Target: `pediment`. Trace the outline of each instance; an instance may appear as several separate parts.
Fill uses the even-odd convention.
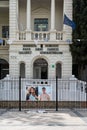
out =
[[[40,8],[42,7],[32,10],[32,13],[35,14],[40,14],[38,13],[42,14],[46,14],[50,11],[48,9],[44,8]]]

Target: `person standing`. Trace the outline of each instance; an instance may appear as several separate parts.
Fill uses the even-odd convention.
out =
[[[42,89],[42,94],[40,96],[40,101],[50,101],[50,97],[46,92],[46,88],[44,86]]]

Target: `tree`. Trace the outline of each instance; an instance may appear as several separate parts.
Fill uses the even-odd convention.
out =
[[[87,66],[87,0],[73,0],[73,18],[76,24],[76,28],[73,32],[73,43],[74,44],[70,45],[70,49],[72,54],[73,59],[73,63],[78,64],[78,78],[81,79],[81,75],[82,71],[85,67],[86,64]]]

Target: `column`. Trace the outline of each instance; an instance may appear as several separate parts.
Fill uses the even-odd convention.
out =
[[[51,30],[55,30],[55,0],[51,0]]]
[[[55,0],[51,0],[51,28],[50,32],[51,30],[50,35],[50,39],[51,41],[55,41],[56,40],[56,36],[55,23]]]
[[[16,39],[16,33],[17,25],[17,21],[16,18],[17,20],[16,11],[16,5],[17,3],[16,2],[18,1],[14,0],[9,0],[9,32],[10,30],[9,38],[12,42],[13,41]]]
[[[27,0],[27,30],[30,31],[31,29],[31,0]]]
[[[17,7],[16,5],[17,11],[17,30],[20,28],[18,27],[19,21],[19,0],[15,0],[17,1]]]
[[[27,0],[27,10],[26,23],[26,40],[31,40],[31,0]]]
[[[17,22],[16,20],[17,24],[17,40],[19,40],[19,0],[16,0],[16,4],[17,3],[16,7],[17,13],[16,11],[17,15],[16,13],[17,18]]]

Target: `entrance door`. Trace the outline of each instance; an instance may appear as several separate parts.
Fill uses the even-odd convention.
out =
[[[42,58],[41,58],[39,59],[38,59],[34,62],[33,67],[33,75],[34,79],[47,79],[48,77],[48,65],[47,61]]]
[[[35,67],[34,76],[35,79],[41,79],[41,67]]]
[[[41,67],[41,79],[47,79],[47,67]]]

